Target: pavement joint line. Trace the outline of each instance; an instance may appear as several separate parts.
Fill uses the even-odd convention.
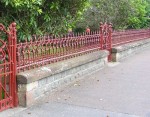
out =
[[[139,117],[141,116],[130,114],[131,113],[126,113],[115,111],[117,112],[114,111],[102,109],[95,108],[87,106],[78,105],[66,103],[65,102],[53,101],[56,103],[66,105],[77,107],[82,107],[90,109],[98,110],[101,111],[99,110],[111,113],[115,113],[122,114],[130,116],[134,116]]]

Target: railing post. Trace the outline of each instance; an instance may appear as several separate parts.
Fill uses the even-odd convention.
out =
[[[103,49],[103,23],[101,21],[100,26],[100,49],[104,50]]]
[[[108,25],[109,29],[109,35],[108,40],[109,38],[109,48],[108,46],[109,52],[110,52],[108,57],[108,61],[111,61],[112,59],[111,52],[112,54],[112,24],[111,23]]]
[[[111,61],[111,56],[112,42],[112,24],[110,23],[111,24],[103,23],[105,24],[101,23],[100,24],[100,49],[103,50],[108,50],[110,52],[108,57],[108,61]]]
[[[12,81],[11,79],[12,83],[11,81],[12,85],[11,83],[12,88],[11,86],[11,92],[13,100],[13,106],[15,106],[15,108],[18,104],[17,88],[16,78],[16,74],[17,70],[16,72],[17,67],[16,58],[16,50],[17,42],[16,27],[16,23],[15,22],[13,23],[9,26],[10,33],[9,36],[9,41],[8,39],[10,46],[9,44],[10,49],[11,47],[10,52],[12,63]]]

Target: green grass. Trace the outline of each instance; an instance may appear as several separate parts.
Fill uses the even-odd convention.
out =
[[[2,95],[1,96],[3,100],[4,98],[4,94],[5,96],[4,91],[2,91]]]

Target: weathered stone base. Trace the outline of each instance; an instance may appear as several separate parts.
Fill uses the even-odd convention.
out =
[[[145,39],[147,40],[143,40],[130,43],[115,47],[112,48],[112,53],[111,54],[113,63],[114,62],[121,61],[122,60],[126,58],[126,57],[130,57],[129,56],[139,52],[141,52],[141,50],[146,48],[149,47],[150,47],[150,39]]]
[[[108,52],[106,51],[98,51],[92,53],[74,58],[56,63],[52,64],[28,71],[20,73],[17,75],[18,85],[18,89],[19,105],[24,107],[29,106],[35,103],[36,101],[47,93],[51,92],[55,90],[61,86],[66,85],[76,80],[80,79],[80,77],[88,74],[96,70],[100,69],[105,66],[106,63],[107,65],[107,60]]]

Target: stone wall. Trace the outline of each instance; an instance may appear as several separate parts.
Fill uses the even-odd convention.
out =
[[[112,48],[111,57],[112,55],[112,61],[115,62],[123,60],[125,58],[130,56],[134,54],[142,51],[142,49],[144,49],[148,47],[150,47],[150,39],[146,39],[144,40],[138,41],[130,43],[125,44],[123,45],[117,46]]]
[[[108,51],[97,51],[95,52],[66,60],[48,65],[38,68],[20,73],[17,75],[18,91],[19,105],[24,107],[29,106],[33,104],[47,93],[49,93],[55,90],[60,87],[68,84],[80,79],[83,76],[91,73],[104,67],[107,63]]]

